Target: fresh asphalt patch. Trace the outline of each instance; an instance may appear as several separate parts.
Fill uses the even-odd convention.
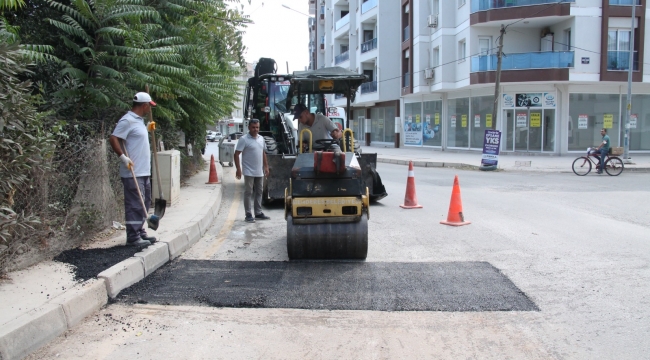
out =
[[[109,248],[85,249],[81,249],[77,248],[65,251],[56,256],[53,260],[56,261],[69,264],[73,266],[75,276],[75,280],[83,281],[92,278],[96,278],[98,274],[118,263],[131,257],[136,253],[142,250],[132,246],[123,245]]]
[[[217,307],[274,308],[345,310],[413,311],[539,311],[538,307],[499,270],[486,262],[400,263],[378,262],[319,262],[306,261],[274,262],[187,260],[175,260],[155,272],[140,282],[122,291],[114,301],[125,303],[143,303],[167,305],[201,305]]]

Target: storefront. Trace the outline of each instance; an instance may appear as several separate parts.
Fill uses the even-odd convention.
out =
[[[502,106],[503,122],[501,129],[503,134],[502,145],[502,151],[531,152],[555,152],[556,94],[551,92],[529,93],[522,92],[520,93],[502,93]]]
[[[388,105],[386,106],[377,106],[370,108],[360,108],[351,110],[353,115],[350,119],[350,123],[349,127],[354,131],[356,141],[365,141],[365,133],[370,131],[371,137],[371,143],[375,142],[382,143],[389,143],[394,144],[395,138],[395,118],[397,115],[397,105]],[[390,102],[397,104],[399,102]]]

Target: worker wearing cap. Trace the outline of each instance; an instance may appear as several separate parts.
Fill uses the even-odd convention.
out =
[[[321,114],[316,114],[309,112],[304,105],[299,103],[295,105],[293,110],[294,120],[298,119],[299,122],[298,133],[307,127],[312,133],[312,149],[314,146],[316,140],[325,139],[341,139],[342,134],[337,125],[332,122],[329,118]],[[304,134],[303,141],[309,141],[308,135]]]
[[[120,174],[124,189],[124,203],[126,224],[127,244],[132,246],[145,247],[155,242],[157,238],[147,235],[144,225],[146,218],[145,213],[151,205],[151,162],[150,145],[147,130],[152,131],[155,126],[152,122],[147,126],[144,118],[156,104],[147,92],[138,92],[134,97],[131,111],[127,112],[119,121],[109,139],[110,144],[113,150],[120,158]],[[133,180],[133,176],[130,169],[132,167],[147,209],[143,209],[140,196]],[[124,153],[122,145],[127,149]]]

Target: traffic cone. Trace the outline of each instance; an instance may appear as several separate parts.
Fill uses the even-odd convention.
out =
[[[211,155],[210,167],[209,180],[206,184],[218,184],[219,182],[215,164],[214,155]]]
[[[449,210],[447,220],[439,222],[442,224],[454,226],[460,226],[469,224],[472,222],[465,221],[462,208],[461,196],[459,182],[458,177],[456,174],[454,181],[451,198]]]
[[[408,209],[417,208],[423,208],[418,203],[416,195],[414,174],[413,165],[412,161],[409,161],[409,167],[408,174],[406,191],[404,204],[400,205],[400,207]]]

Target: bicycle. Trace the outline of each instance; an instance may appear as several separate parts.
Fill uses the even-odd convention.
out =
[[[592,165],[596,165],[597,170],[600,166],[600,154],[596,153],[589,153],[591,149],[590,147],[587,156],[581,156],[575,159],[572,166],[572,169],[575,174],[579,176],[584,176],[590,173],[592,169]],[[623,161],[617,156],[611,154],[611,148],[609,153],[607,154],[605,160],[605,172],[611,176],[617,176],[621,174],[624,169]]]

